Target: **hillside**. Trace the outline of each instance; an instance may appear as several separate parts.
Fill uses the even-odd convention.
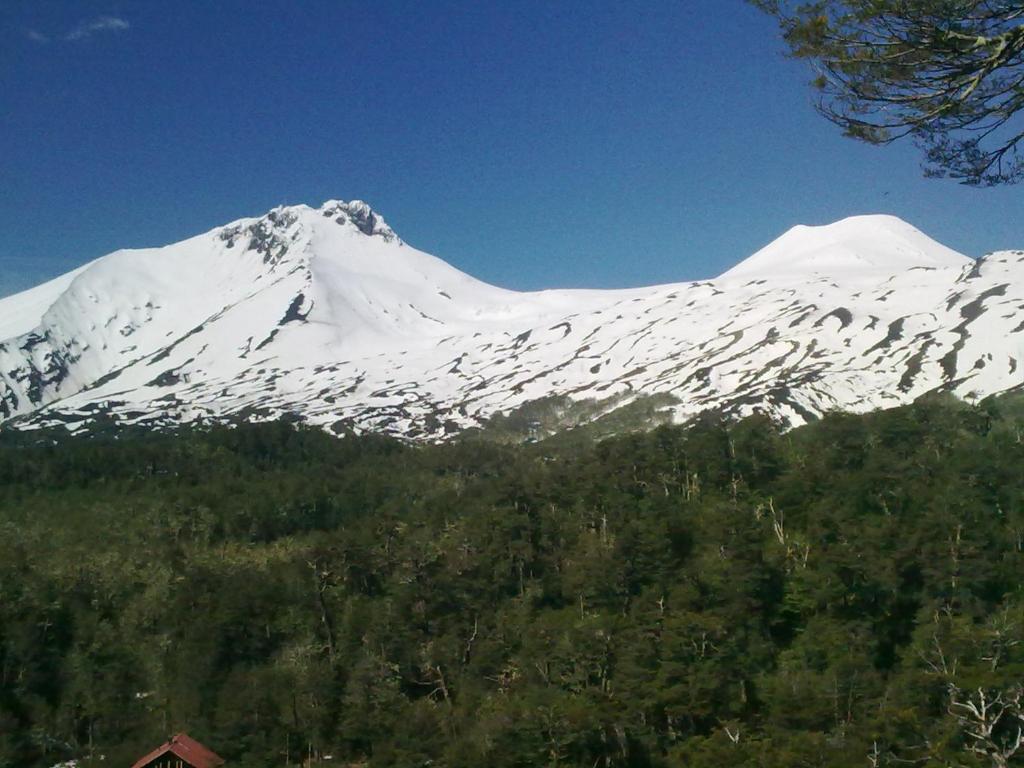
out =
[[[311,755],[326,766],[559,766],[643,768],[747,766],[857,768],[872,764],[997,765],[969,752],[984,745],[959,704],[1017,696],[1023,668],[1024,402],[1003,397],[973,408],[946,397],[861,416],[835,414],[784,434],[760,416],[735,424],[714,419],[601,442],[550,441],[515,447],[461,441],[420,447],[377,436],[342,438],[279,423],[108,439],[15,433],[0,439],[0,766],[43,768],[74,757],[86,768],[129,764],[176,730],[186,730],[241,768],[296,764]],[[991,739],[1004,747],[1016,732],[1012,709]]]

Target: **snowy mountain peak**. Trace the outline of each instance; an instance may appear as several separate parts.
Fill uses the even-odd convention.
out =
[[[260,254],[267,265],[274,266],[281,262],[286,254],[296,251],[295,246],[312,239],[314,231],[326,221],[354,233],[369,237],[380,238],[383,242],[402,244],[402,242],[379,214],[363,201],[329,200],[315,210],[306,205],[278,206],[261,217],[240,220],[214,231],[228,250],[240,245],[243,251],[254,251]]]
[[[747,259],[721,275],[719,279],[805,279],[815,277],[854,279],[859,278],[873,279],[902,272],[914,268],[961,268],[972,265],[971,259],[937,242],[903,220],[891,215],[863,215],[851,217],[823,226],[798,225]]]
[[[717,280],[617,291],[555,290],[521,294],[481,282],[435,257],[402,243],[380,215],[363,201],[330,200],[319,207],[285,206],[162,248],[118,251],[27,292],[0,300],[0,421],[19,429],[61,424],[75,430],[105,420],[162,426],[185,422],[294,416],[336,431],[386,431],[412,438],[438,439],[486,422],[491,416],[551,396],[599,403],[595,415],[652,394],[665,406],[658,418],[684,419],[710,407],[735,414],[763,411],[795,425],[833,409],[863,410],[907,402],[929,391],[949,391],[968,398],[1024,387],[1024,252],[1001,252],[973,262],[892,216],[862,216],[819,227],[796,227]]]

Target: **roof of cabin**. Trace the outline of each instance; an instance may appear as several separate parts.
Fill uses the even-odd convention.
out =
[[[225,763],[222,758],[205,746],[184,733],[178,733],[167,742],[138,760],[131,768],[141,768],[168,752],[173,754],[195,768],[215,768]]]

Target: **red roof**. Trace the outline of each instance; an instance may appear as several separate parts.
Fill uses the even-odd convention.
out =
[[[214,752],[184,733],[178,733],[167,742],[138,760],[131,768],[141,768],[168,752],[176,756],[195,768],[215,768],[226,762]]]

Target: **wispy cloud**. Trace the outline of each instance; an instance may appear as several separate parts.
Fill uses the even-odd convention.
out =
[[[114,16],[101,16],[94,19],[84,22],[80,24],[65,35],[63,39],[70,41],[82,40],[100,32],[109,31],[123,31],[130,28],[130,24],[122,18]]]
[[[55,41],[80,41],[102,32],[120,32],[130,29],[129,21],[117,16],[104,15],[83,22],[64,34],[48,34],[31,28],[25,29],[25,36],[34,43],[45,44]]]

